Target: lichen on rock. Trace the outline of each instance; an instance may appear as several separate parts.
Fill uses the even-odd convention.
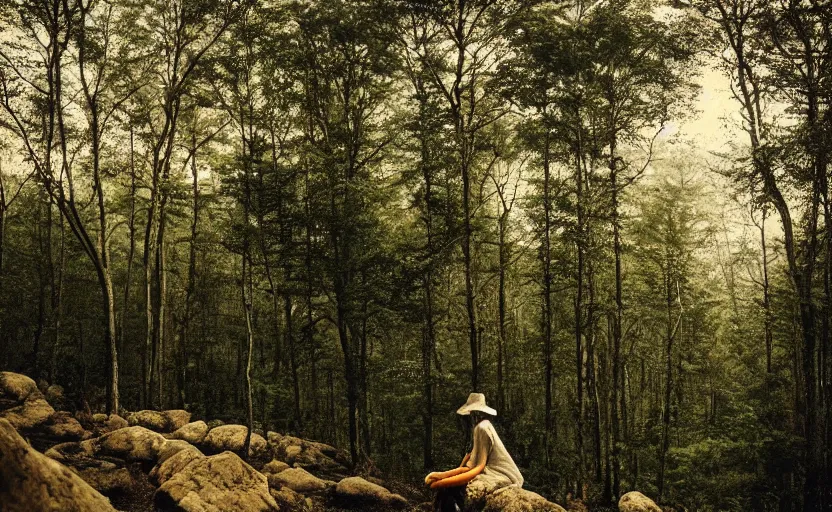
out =
[[[278,512],[278,505],[270,494],[266,478],[232,452],[227,451],[217,455],[198,458],[192,461],[162,484],[154,495],[154,503],[160,510],[175,510],[187,512],[215,512],[226,511],[249,512]]]
[[[58,462],[47,457],[31,448],[6,419],[0,419],[0,458],[3,462],[0,466],[0,501],[3,505],[4,512],[115,512],[108,499],[94,489],[79,476]]]

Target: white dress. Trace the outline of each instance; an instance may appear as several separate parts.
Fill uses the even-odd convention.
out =
[[[489,420],[483,420],[475,426],[473,433],[473,449],[466,465],[473,468],[480,464],[483,459],[487,462],[482,473],[471,482],[482,482],[493,488],[498,488],[510,485],[522,486],[524,479],[512,458],[506,449],[493,426]]]

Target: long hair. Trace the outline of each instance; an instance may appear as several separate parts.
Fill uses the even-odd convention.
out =
[[[481,411],[473,411],[467,415],[457,415],[461,417],[458,422],[464,433],[463,437],[464,441],[462,454],[464,455],[472,451],[473,447],[473,433],[474,427],[482,421],[487,419],[493,422],[494,416]]]

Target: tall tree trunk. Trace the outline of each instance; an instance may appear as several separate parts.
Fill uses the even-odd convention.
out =
[[[615,312],[613,318],[612,377],[611,395],[612,451],[612,494],[610,498],[617,499],[620,495],[620,468],[621,424],[619,411],[623,411],[625,407],[625,400],[621,364],[621,348],[623,304],[622,295],[621,239],[619,211],[617,155],[617,141],[614,136],[610,144],[610,159],[609,163],[611,195],[611,217],[613,232],[613,243],[615,266]]]
[[[506,244],[506,235],[509,210],[505,209],[499,216],[498,225],[498,238],[499,242],[498,253],[498,335],[497,358],[497,404],[498,410],[503,410],[505,401],[503,368],[504,366],[504,353],[507,340],[506,317],[506,285],[508,261],[508,250]]]
[[[65,221],[62,215],[59,218],[59,249],[56,281],[53,293],[53,301],[52,308],[54,316],[54,342],[52,347],[50,371],[50,380],[57,383],[58,354],[61,343],[63,319],[63,287],[65,271],[66,255],[65,245],[66,245]]]
[[[662,431],[660,451],[660,459],[658,481],[658,502],[662,501],[664,497],[665,483],[666,459],[670,444],[671,401],[673,386],[673,349],[675,333],[672,317],[673,301],[672,279],[670,258],[668,257],[665,279],[666,305],[666,334],[665,357],[665,384],[662,414]]]
[[[550,437],[553,433],[553,370],[552,323],[552,284],[551,261],[551,243],[552,209],[551,186],[550,153],[551,135],[547,128],[545,136],[543,159],[543,168],[544,172],[543,189],[544,227],[543,232],[541,257],[543,281],[543,298],[542,325],[544,348],[545,419],[544,448],[547,467],[551,467],[552,459]],[[543,115],[547,114],[544,108]]]
[[[164,176],[162,180],[163,186],[160,196],[158,220],[158,227],[156,232],[154,277],[155,287],[153,338],[157,394],[156,398],[158,407],[165,409],[165,384],[166,366],[165,355],[166,301],[167,297],[166,276],[166,249],[165,245],[166,211],[168,194],[165,190],[168,179]]]
[[[241,297],[245,319],[246,331],[246,359],[245,374],[247,422],[247,431],[243,449],[243,456],[245,460],[249,461],[249,456],[251,440],[251,436],[253,429],[253,404],[251,374],[251,367],[253,348],[253,339],[251,319],[251,313],[252,307],[250,295],[250,290],[247,290],[247,246],[243,251],[242,258],[242,269],[240,282],[241,290]]]
[[[576,494],[580,499],[584,498],[583,486],[584,480],[584,450],[583,427],[584,405],[583,388],[584,384],[583,373],[583,300],[585,265],[585,234],[583,167],[583,150],[581,136],[582,127],[578,125],[578,140],[575,154],[576,178],[577,231],[576,236],[577,261],[576,278],[576,293],[574,303],[574,318],[576,385],[576,401],[575,410],[576,432],[576,447],[578,454],[578,470]],[[580,123],[580,112],[578,112],[578,122]]]
[[[157,198],[158,176],[154,168],[153,172],[150,193],[150,202],[147,213],[147,219],[145,227],[142,262],[144,270],[145,340],[142,361],[142,366],[144,378],[144,384],[142,390],[142,407],[147,408],[152,408],[152,394],[156,356],[156,346],[153,341],[154,334],[153,278],[152,256],[154,252],[153,239],[153,231]]]
[[[184,311],[179,339],[179,361],[177,371],[178,397],[179,407],[185,407],[187,400],[187,389],[188,345],[192,317],[193,297],[195,290],[196,279],[197,245],[201,199],[199,184],[197,157],[196,128],[193,129],[191,141],[192,205],[193,215],[191,221],[188,267],[185,289]]]
[[[134,128],[131,121],[129,128],[130,140],[130,209],[128,217],[129,247],[128,246],[127,266],[123,296],[123,303],[118,336],[119,344],[119,354],[123,354],[124,348],[125,330],[129,308],[130,290],[132,278],[132,271],[135,252],[136,232],[135,220],[136,208],[136,195],[137,191],[135,161],[134,134]],[[143,382],[144,377],[142,373],[141,381]]]
[[[764,319],[764,329],[766,352],[766,372],[772,374],[772,353],[773,337],[772,326],[773,320],[771,310],[768,259],[766,236],[766,229],[765,225],[766,221],[767,208],[764,206],[762,210],[762,219],[760,225],[760,232],[762,259],[763,281],[763,297]]]

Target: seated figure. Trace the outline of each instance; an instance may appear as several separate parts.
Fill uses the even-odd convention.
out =
[[[523,478],[512,458],[507,451],[490,420],[497,415],[497,411],[486,405],[485,396],[480,393],[471,393],[466,403],[456,411],[459,415],[471,415],[473,430],[473,449],[464,457],[460,466],[445,472],[433,472],[426,476],[425,481],[431,488],[439,490],[434,505],[435,512],[457,512],[463,509],[466,486],[472,482],[482,483],[491,489],[495,489],[513,485],[519,487],[523,485]]]

